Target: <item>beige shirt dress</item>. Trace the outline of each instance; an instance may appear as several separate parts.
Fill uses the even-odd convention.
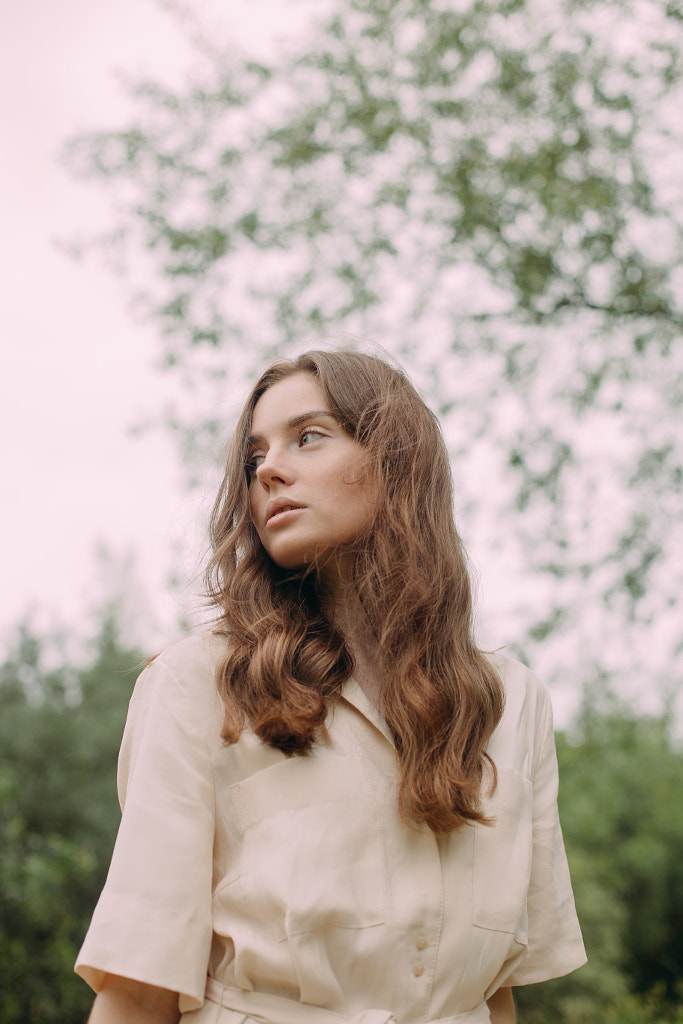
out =
[[[499,772],[496,793],[484,802],[494,826],[467,826],[444,838],[406,827],[398,817],[395,751],[385,724],[356,682],[350,679],[329,718],[330,741],[308,756],[287,757],[262,743],[248,728],[231,746],[220,738],[222,710],[213,679],[224,641],[204,633],[176,643],[141,673],[133,695],[119,759],[118,789],[123,816],[108,876],[75,968],[97,992],[107,971],[179,992],[183,1024],[238,1024],[250,1020],[272,1024],[416,1024],[420,1022],[483,1024],[490,1020],[485,1000],[501,986],[526,984],[569,973],[585,962],[557,810],[557,771],[550,702],[545,690],[524,666],[502,655],[492,656],[505,684],[506,710],[488,748]]]

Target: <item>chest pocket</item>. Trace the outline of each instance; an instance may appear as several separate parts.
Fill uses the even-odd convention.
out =
[[[337,756],[323,750],[311,756],[290,758],[270,766],[229,789],[243,838],[243,853],[239,883],[250,915],[260,918],[280,941],[286,937],[330,928],[362,928],[384,923],[385,890],[378,807],[361,760],[350,756]]]
[[[533,793],[531,781],[515,771],[499,769],[496,793],[484,801],[484,812],[495,820],[492,826],[476,825],[474,833],[473,892],[473,922],[477,927],[512,933],[519,942],[525,944],[528,936],[526,902],[531,872],[533,845],[532,823]]]

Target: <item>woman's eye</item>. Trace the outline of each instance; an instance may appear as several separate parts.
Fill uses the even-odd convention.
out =
[[[246,468],[249,475],[252,476],[254,473],[263,462],[265,457],[264,455],[251,455],[246,464]]]
[[[319,438],[324,436],[322,432],[317,430],[309,429],[302,432],[299,438],[299,442],[300,446],[304,446]]]

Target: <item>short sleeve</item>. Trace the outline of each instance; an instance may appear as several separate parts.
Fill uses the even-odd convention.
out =
[[[161,657],[147,667],[138,679],[131,702],[119,758],[118,785],[122,817],[108,876],[74,969],[97,992],[108,972],[179,992],[181,1013],[199,1007],[203,1001],[212,934],[211,909],[212,861],[215,818],[212,768],[206,741],[196,710],[183,684]]]
[[[583,965],[587,961],[576,912],[557,806],[558,772],[550,698],[546,690],[539,684],[534,744],[533,775],[533,846],[531,874],[527,898],[528,920],[528,950],[526,956],[505,981],[506,985],[524,985],[564,975]]]

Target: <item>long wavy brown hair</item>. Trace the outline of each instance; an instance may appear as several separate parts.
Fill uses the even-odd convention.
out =
[[[309,373],[320,387],[341,427],[367,451],[368,487],[376,487],[380,502],[372,527],[358,540],[351,572],[356,591],[377,644],[386,682],[382,691],[383,713],[394,740],[400,773],[399,808],[404,821],[445,835],[467,822],[487,822],[480,802],[487,763],[495,783],[495,768],[485,749],[503,711],[503,686],[493,666],[475,644],[472,629],[472,598],[466,556],[453,519],[452,480],[448,455],[438,423],[403,372],[379,358],[351,351],[311,351],[293,360],[277,362],[264,372],[251,392],[236,429],[210,525],[213,552],[206,574],[208,594],[221,615],[215,629],[229,641],[216,677],[225,710],[222,736],[235,743],[247,722],[262,741],[291,755],[309,753],[316,741],[324,741],[326,715],[354,669],[354,659],[343,635],[325,612],[324,590],[316,571],[282,571],[264,551],[249,513],[248,441],[255,404],[268,388],[293,374]]]

